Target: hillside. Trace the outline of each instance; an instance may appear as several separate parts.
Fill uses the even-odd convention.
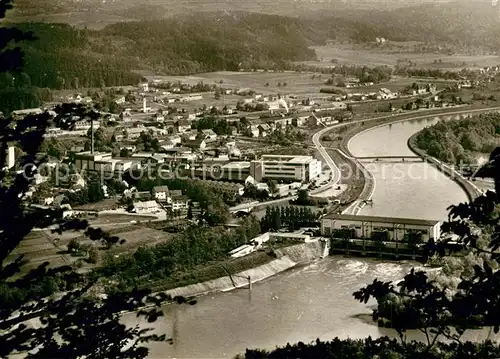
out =
[[[457,121],[440,122],[433,126],[427,127],[418,134],[416,140],[417,146],[432,156],[437,158],[442,161],[458,165],[463,164],[475,164],[478,153],[486,156],[500,144],[500,114],[495,113],[493,114],[484,114]]]
[[[315,52],[308,47],[314,36],[299,20],[272,15],[252,14],[247,13],[228,15],[213,13],[208,16],[193,15],[188,17],[164,20],[120,23],[111,25],[100,31],[78,29],[65,24],[23,23],[15,24],[23,30],[32,32],[38,39],[21,45],[25,55],[25,64],[22,73],[1,74],[0,79],[0,111],[8,112],[18,108],[38,106],[41,98],[46,99],[46,91],[42,97],[36,88],[74,89],[116,86],[137,84],[142,78],[133,70],[152,70],[160,74],[181,75],[222,70],[237,70],[242,66],[257,66],[280,67],[290,61],[302,61],[315,59]]]

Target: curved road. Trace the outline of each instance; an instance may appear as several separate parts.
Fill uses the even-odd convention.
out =
[[[341,174],[339,169],[322,144],[320,140],[324,134],[333,129],[350,125],[354,123],[361,122],[375,121],[383,119],[395,118],[393,122],[416,120],[426,118],[432,116],[438,116],[455,115],[471,113],[479,113],[489,111],[500,111],[500,107],[487,107],[479,109],[456,110],[456,108],[432,110],[432,113],[416,116],[412,116],[407,113],[395,114],[391,116],[383,116],[341,123],[326,127],[320,130],[313,135],[312,140],[314,145],[323,158],[325,162],[330,169],[332,174],[331,180],[323,186],[311,192],[311,194],[315,194],[320,193],[337,184],[340,180]],[[246,206],[241,205],[230,208],[231,211],[244,209],[242,207],[249,209],[260,206],[265,206],[295,199],[295,196],[265,202],[253,203]],[[404,115],[405,117],[398,119],[396,118]],[[381,124],[381,126],[389,124],[388,122],[384,124]],[[347,157],[349,155],[341,153]],[[434,111],[440,111],[435,113]]]
[[[333,129],[352,124],[352,123],[374,121],[402,116],[408,116],[408,113],[403,113],[399,114],[395,114],[391,116],[384,116],[353,121],[337,124],[321,129],[313,135],[312,140],[316,148],[319,152],[332,172],[332,177],[329,183],[310,193],[313,194],[320,193],[337,184],[341,177],[340,171],[320,141],[322,135]],[[436,116],[457,115],[471,113],[479,113],[489,111],[499,111],[500,107],[488,107],[484,108],[478,109],[461,110],[457,111],[454,107],[447,110],[441,110],[437,113],[425,114],[425,115],[405,117],[400,119],[395,119],[394,122],[416,120],[426,118],[432,116]],[[389,124],[381,124],[381,126]],[[347,157],[347,154],[342,153]]]

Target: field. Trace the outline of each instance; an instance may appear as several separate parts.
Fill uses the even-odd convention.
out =
[[[67,247],[71,239],[78,238],[81,244],[92,244],[92,242],[84,237],[80,232],[64,232],[61,236],[50,231],[32,231],[7,258],[7,263],[22,255],[27,262],[23,267],[23,271],[25,272],[35,268],[46,261],[50,262],[50,267],[55,267],[63,265],[68,265],[82,259],[77,256],[73,256],[67,251]],[[94,220],[90,220],[90,225],[101,227],[113,235],[115,235],[126,241],[124,244],[113,247],[108,253],[115,254],[126,252],[134,249],[140,246],[148,246],[158,244],[171,239],[174,235],[166,232],[136,225],[131,225],[130,220],[150,219],[155,217],[118,215],[103,215]],[[82,267],[84,270],[95,266],[84,262]],[[101,260],[105,252],[101,251]]]
[[[457,55],[448,55],[436,53],[425,53],[397,52],[389,50],[368,48],[364,48],[356,45],[337,45],[333,46],[322,46],[314,47],[319,61],[315,62],[306,62],[311,65],[328,66],[334,65],[330,62],[333,58],[341,64],[349,64],[373,66],[383,65],[392,66],[396,65],[398,59],[407,59],[417,63],[417,67],[447,70],[455,70],[458,68],[472,68],[498,65],[500,61],[499,57],[494,55],[479,55],[475,56]]]
[[[168,82],[180,82],[193,85],[201,81],[207,84],[216,84],[226,88],[235,89],[243,89],[247,88],[255,91],[259,93],[270,94],[278,94],[299,95],[302,97],[331,97],[332,95],[318,92],[321,88],[334,87],[324,84],[331,75],[325,74],[321,74],[290,72],[237,72],[221,71],[187,76],[144,76],[149,80],[158,79]],[[417,78],[406,78],[398,76],[394,76],[389,82],[377,84],[373,86],[348,89],[344,88],[336,88],[347,93],[378,91],[382,87],[388,88],[392,91],[399,91],[405,87],[410,85],[414,82],[429,83],[431,79]],[[199,107],[208,100],[214,105],[219,106],[226,104],[235,103],[243,98],[242,96],[232,95],[223,95],[220,100],[214,100],[212,94],[205,93],[203,101],[193,101],[188,105]],[[432,79],[433,83],[446,81],[437,81]],[[283,84],[278,87],[278,83]],[[315,78],[311,78],[314,74]],[[286,82],[286,86],[282,85]]]
[[[160,79],[164,81],[176,82],[179,81],[190,84],[195,84],[202,81],[208,84],[217,84],[221,86],[233,89],[246,88],[250,88],[255,91],[269,94],[292,93],[319,93],[319,88],[324,86],[324,82],[329,77],[325,74],[320,78],[311,79],[312,73],[278,72],[240,72],[220,71],[218,72],[206,73],[189,76],[145,76],[149,79]],[[286,86],[278,86],[278,82],[282,84],[286,83]],[[267,82],[270,86],[265,86]]]
[[[130,21],[136,21],[136,19],[122,17],[115,15],[96,12],[80,11],[71,11],[73,12],[27,16],[8,17],[9,22],[34,22],[57,23],[63,23],[80,28],[86,28],[94,30],[100,30],[108,25],[121,22]]]

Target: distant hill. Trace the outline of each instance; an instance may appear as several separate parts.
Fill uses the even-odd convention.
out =
[[[323,42],[325,37],[357,41],[372,41],[376,35],[397,41],[421,41],[438,43],[453,44],[459,47],[483,47],[490,51],[500,50],[500,7],[493,8],[490,0],[459,0],[455,1],[435,0],[243,0],[143,0],[139,3],[135,0],[116,0],[112,1],[92,0],[43,0],[16,0],[15,11],[8,16],[12,22],[18,17],[23,21],[65,22],[81,28],[85,26],[100,29],[111,23],[130,21],[186,17],[194,13],[212,14],[222,12],[228,15],[245,12],[258,13],[269,15],[274,14],[301,19],[302,25],[318,36],[313,42]]]

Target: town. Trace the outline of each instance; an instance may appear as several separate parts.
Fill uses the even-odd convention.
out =
[[[500,66],[494,33],[498,2],[476,5],[419,0],[428,7],[410,4],[327,2],[292,2],[284,4],[219,4],[220,9],[187,14],[194,4],[128,4],[129,0],[96,3],[83,0],[70,4],[49,0],[45,10],[25,0],[9,10],[3,30],[11,43],[0,43],[6,61],[0,67],[0,249],[3,253],[0,268],[0,357],[207,358],[349,358],[356,353],[365,357],[494,357],[499,356],[497,294],[494,281],[498,273],[498,211],[500,123]],[[483,30],[465,28],[472,18],[484,20]],[[448,19],[453,26],[442,30],[434,23]]]

